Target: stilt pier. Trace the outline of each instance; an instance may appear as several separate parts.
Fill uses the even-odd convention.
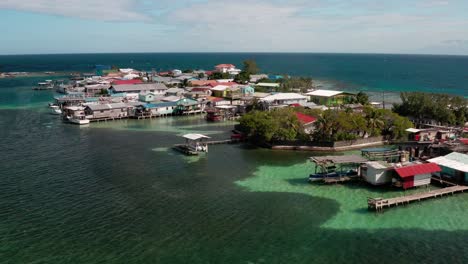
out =
[[[378,212],[382,212],[385,208],[389,208],[393,206],[404,205],[410,204],[411,202],[415,202],[433,198],[443,197],[445,195],[451,195],[462,192],[468,190],[468,186],[463,186],[458,185],[427,192],[421,193],[405,196],[387,199],[379,198],[368,198],[368,206],[369,210],[373,210]]]

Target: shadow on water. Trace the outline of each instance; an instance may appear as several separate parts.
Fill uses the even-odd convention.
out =
[[[153,151],[178,142],[178,137],[170,133],[94,129],[92,125],[87,129],[50,122],[51,118],[27,111],[17,111],[6,116],[0,109],[0,120],[11,125],[3,129],[1,146],[0,211],[2,215],[0,234],[2,238],[1,259],[14,263],[40,262],[47,263],[292,263],[445,263],[467,263],[468,253],[464,248],[468,231],[455,232],[394,229],[371,230],[338,230],[320,227],[339,212],[339,204],[334,200],[296,193],[278,192],[252,192],[233,183],[248,178],[262,165],[287,166],[302,159],[303,154],[273,153],[260,149],[247,149],[238,145],[213,147],[207,157],[196,162],[189,162],[181,155],[168,155],[168,151]],[[290,185],[307,186],[306,177],[289,180]],[[43,130],[42,123],[52,126],[49,130]],[[359,185],[344,188],[365,188]]]

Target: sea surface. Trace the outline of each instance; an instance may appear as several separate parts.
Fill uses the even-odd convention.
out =
[[[62,123],[57,116],[50,115],[46,106],[54,94],[49,91],[32,91],[31,87],[44,77],[0,79],[0,263],[325,263],[468,263],[468,194],[462,194],[391,209],[380,215],[367,211],[367,197],[394,197],[405,193],[389,188],[372,188],[363,183],[329,186],[307,184],[306,178],[314,169],[307,158],[318,153],[273,151],[245,145],[211,145],[208,154],[197,157],[187,157],[171,150],[172,145],[183,142],[181,135],[192,132],[203,133],[215,139],[227,139],[234,123],[208,123],[201,117],[173,117],[150,120],[126,120],[96,123],[83,127]],[[401,58],[420,66],[406,67],[422,75],[392,82],[383,77],[367,78],[344,74],[349,71],[371,76],[375,69],[368,74],[364,68],[342,69],[337,55],[303,55],[321,58],[322,63],[301,62],[301,55],[294,54],[289,62],[278,55],[256,54],[260,67],[283,73],[287,70],[318,76],[338,82],[367,85],[381,89],[376,83],[384,83],[396,89],[417,90],[421,87],[439,87],[437,83],[454,85],[442,91],[465,95],[467,59],[463,57],[433,57],[417,56]],[[147,62],[166,68],[208,67],[221,62],[238,63],[252,54],[180,54],[176,56],[162,55],[82,55],[16,56],[0,57],[0,64],[9,71],[88,71],[97,63],[128,65],[132,60],[138,69]],[[346,66],[352,64],[347,58],[359,55],[341,55]],[[452,65],[453,71],[449,71],[449,61],[459,61],[458,66]],[[363,60],[378,60],[370,55],[362,55]],[[341,74],[327,75],[324,67]],[[403,72],[402,68],[394,66],[393,71]],[[384,68],[381,61],[374,68]]]

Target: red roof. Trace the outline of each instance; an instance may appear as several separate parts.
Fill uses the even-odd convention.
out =
[[[291,104],[288,106],[293,107],[301,107],[301,105],[297,103],[293,103],[295,104]]]
[[[419,164],[400,168],[396,168],[395,170],[401,178],[406,178],[411,177],[416,175],[425,174],[436,172],[440,172],[442,170],[441,169],[437,164],[433,163],[427,163],[423,164]]]
[[[216,84],[219,83],[215,80],[192,80],[190,81],[191,85],[196,86],[204,86],[212,84]]]
[[[225,99],[223,98],[215,97],[211,97],[211,96],[207,98],[208,100],[212,102],[217,102],[222,101]]]
[[[205,75],[207,75],[208,76],[213,74],[215,72],[213,71],[205,71]]]
[[[468,138],[459,138],[459,141],[465,145],[468,145]]]
[[[112,84],[117,85],[135,84],[139,84],[144,83],[140,80],[138,79],[134,79],[130,80],[116,80],[112,81]]]
[[[220,65],[216,65],[215,68],[235,68],[235,65],[231,64],[218,64]]]
[[[195,91],[193,92],[200,91],[206,91],[211,89],[211,87],[195,87],[194,89],[193,87],[191,91]]]
[[[309,124],[314,122],[318,119],[312,116],[306,115],[302,113],[297,112],[296,115],[299,120],[302,124]]]
[[[221,85],[227,86],[231,86],[238,85],[238,83],[234,82],[216,82],[214,83],[209,83],[208,85],[212,87],[215,87]]]

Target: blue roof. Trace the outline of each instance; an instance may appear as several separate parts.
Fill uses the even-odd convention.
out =
[[[146,108],[155,108],[164,107],[177,106],[177,102],[163,102],[161,103],[152,103],[144,104],[143,107]]]

